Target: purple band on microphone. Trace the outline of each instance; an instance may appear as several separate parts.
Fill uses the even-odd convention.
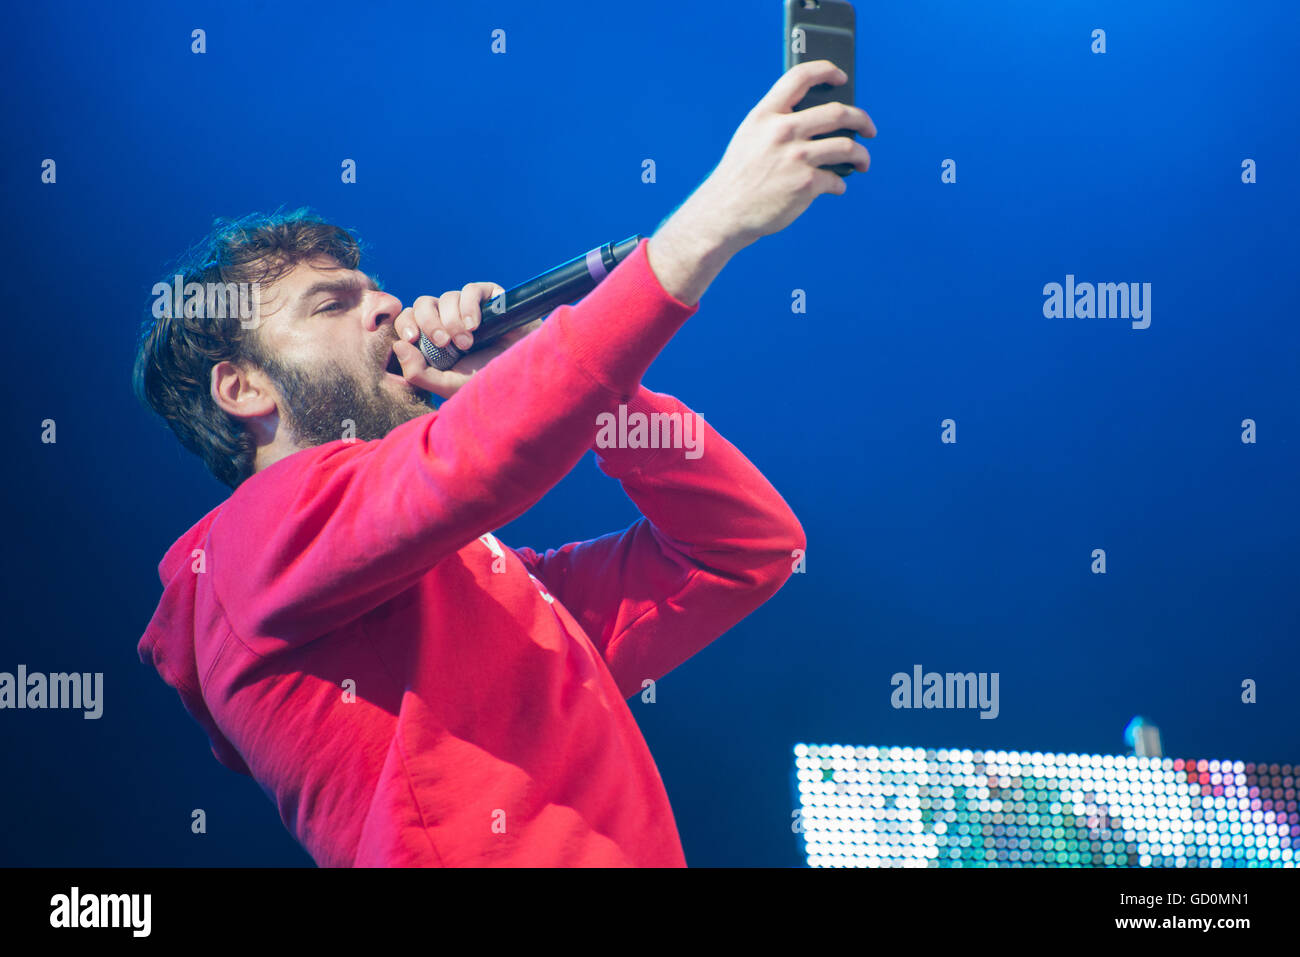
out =
[[[586,257],[586,265],[590,275],[598,283],[606,277],[607,271],[603,263],[600,248],[598,247],[587,252]]]

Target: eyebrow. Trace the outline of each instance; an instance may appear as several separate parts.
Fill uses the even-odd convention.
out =
[[[367,276],[365,281],[354,278],[324,280],[316,282],[298,296],[295,305],[300,307],[313,297],[322,293],[346,294],[370,290],[381,291],[381,287],[373,277]]]

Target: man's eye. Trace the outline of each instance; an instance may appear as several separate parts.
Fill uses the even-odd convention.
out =
[[[336,311],[342,307],[342,303],[338,301],[333,301],[318,309],[317,312],[321,312]]]

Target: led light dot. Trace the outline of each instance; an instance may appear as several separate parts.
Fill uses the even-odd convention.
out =
[[[1300,860],[1300,818],[1294,766],[1221,760],[890,747],[797,743],[794,750],[802,839],[809,866],[821,867],[1261,867],[1295,867]]]

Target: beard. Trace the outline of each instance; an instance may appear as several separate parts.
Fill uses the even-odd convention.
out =
[[[391,352],[391,339],[380,343],[369,366],[377,370],[370,381],[337,362],[320,364],[309,368],[285,364],[271,356],[259,356],[256,361],[278,386],[283,402],[280,411],[285,426],[299,446],[309,447],[351,437],[359,441],[368,441],[384,437],[395,427],[432,410],[431,394],[408,384],[400,397],[384,385],[386,381],[385,362]],[[351,432],[347,431],[347,422],[352,422]]]

